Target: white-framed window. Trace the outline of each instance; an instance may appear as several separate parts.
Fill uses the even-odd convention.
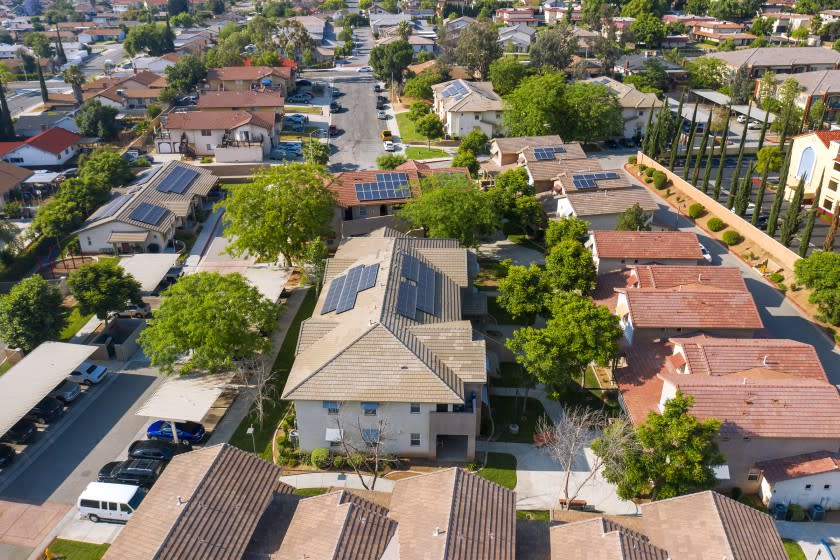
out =
[[[323,408],[327,410],[327,415],[339,415],[340,405],[337,401],[323,401],[322,404]]]
[[[810,491],[812,488],[812,484],[806,484],[805,486],[805,490],[808,491]]]
[[[418,433],[411,433],[410,436],[410,446],[420,446],[421,442],[421,435]]]
[[[212,135],[212,133],[210,129],[202,129],[201,132],[201,136],[203,136],[208,137]]]
[[[747,480],[754,481],[759,479],[760,473],[759,471],[752,469],[751,469],[748,474]]]
[[[362,402],[360,405],[362,409],[365,416],[377,416],[378,403],[366,402]]]
[[[421,412],[420,403],[410,403],[410,413],[413,414],[418,414]]]

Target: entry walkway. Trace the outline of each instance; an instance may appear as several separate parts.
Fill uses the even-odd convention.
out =
[[[281,476],[279,480],[296,488],[326,488],[335,487],[359,489],[365,490],[358,476],[354,473],[346,473],[316,472],[295,475]],[[375,490],[383,492],[393,492],[395,481],[381,478],[376,483]],[[366,482],[369,485],[373,479],[369,476],[365,476]]]

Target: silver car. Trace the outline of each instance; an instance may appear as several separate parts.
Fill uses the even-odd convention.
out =
[[[50,392],[48,396],[59,400],[66,404],[74,401],[81,393],[81,389],[79,384],[64,380],[55,389]]]

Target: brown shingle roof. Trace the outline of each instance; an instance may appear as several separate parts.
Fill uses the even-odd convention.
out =
[[[173,459],[105,555],[105,560],[156,560],[198,558],[205,560],[238,558],[242,556],[259,521],[276,492],[291,493],[294,489],[277,481],[282,469],[225,443],[177,456]]]
[[[830,472],[840,471],[840,453],[824,451],[803,454],[765,461],[756,464],[757,469],[762,470],[764,477],[768,482],[772,483]]]
[[[640,288],[675,289],[682,289],[698,287],[709,287],[726,290],[747,292],[747,288],[740,271],[737,267],[715,266],[679,266],[657,265],[638,265],[631,268],[630,281]]]
[[[544,136],[529,136],[515,137],[495,138],[491,141],[497,146],[499,152],[510,154],[517,153],[527,147],[554,146],[561,146],[565,144],[560,136],[554,135],[546,135]]]
[[[211,80],[216,79],[222,81],[240,80],[247,81],[253,81],[258,80],[270,75],[274,75],[287,80],[291,79],[291,68],[285,67],[249,66],[234,66],[230,67],[212,68],[208,70],[207,80]]]
[[[575,215],[584,219],[588,216],[594,216],[618,214],[623,212],[637,204],[645,211],[650,212],[658,210],[658,204],[647,189],[639,187],[608,189],[597,191],[576,191],[567,195],[567,199],[574,211]]]
[[[391,501],[391,517],[399,522],[398,539],[401,560],[513,560],[515,547],[515,492],[457,468],[453,468],[396,481]]]
[[[697,236],[693,233],[680,231],[666,232],[637,232],[600,230],[593,232],[593,238],[598,257],[606,259],[643,259],[647,260],[668,259],[701,259],[702,257]]]
[[[172,113],[166,116],[166,128],[173,130],[201,130],[206,129],[215,130],[222,129],[227,130],[239,127],[249,123],[269,130],[273,128],[276,117],[272,111],[260,111],[256,112],[242,111],[219,112],[213,111],[192,111],[180,113]]]
[[[34,172],[30,170],[19,167],[4,161],[0,161],[0,196],[5,194],[17,187],[22,182],[32,176]]]
[[[551,541],[551,560],[669,560],[668,552],[652,544],[646,536],[607,518],[599,517],[593,519],[552,527],[549,532]]]
[[[217,108],[282,107],[285,101],[284,96],[278,93],[270,92],[242,91],[212,91],[208,92],[203,92],[199,97],[197,105],[198,109]]]
[[[627,302],[633,325],[638,328],[656,327],[667,328],[723,329],[762,329],[763,324],[751,295],[741,291],[671,291],[643,288],[625,290]]]
[[[598,160],[586,157],[579,144],[565,144],[567,151],[563,153],[554,153],[554,159],[546,160],[537,160],[534,156],[533,148],[526,148],[520,153],[519,162],[527,167],[529,174],[533,179],[538,181],[554,179],[561,175],[569,175],[568,190],[574,189],[571,179],[571,174],[578,173],[603,172],[603,168]],[[625,178],[622,185],[630,186]]]

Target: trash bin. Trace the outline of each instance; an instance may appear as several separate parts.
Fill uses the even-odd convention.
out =
[[[809,510],[809,516],[812,521],[824,521],[825,509],[820,505],[813,505]]]
[[[776,520],[785,520],[787,512],[787,506],[784,504],[779,503],[774,505],[773,510],[773,515]]]

